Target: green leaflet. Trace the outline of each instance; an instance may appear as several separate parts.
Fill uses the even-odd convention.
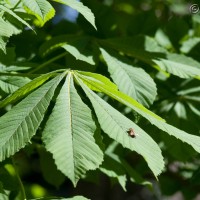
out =
[[[93,60],[92,52],[90,52],[83,48],[85,47],[83,45],[81,50],[77,48],[76,47],[76,46],[68,44],[63,44],[62,47],[63,48],[72,55],[78,60],[81,60],[88,63],[92,65],[95,65],[94,58]],[[80,43],[79,44],[80,46]]]
[[[149,119],[149,121],[160,129],[169,134],[170,135],[174,136],[178,139],[179,139],[184,142],[192,146],[196,151],[200,153],[200,137],[198,136],[189,134],[184,131],[183,131],[164,122],[158,122],[157,120]]]
[[[192,52],[193,47],[194,49],[196,45],[197,46],[200,42],[200,38],[198,37],[193,37],[191,38],[190,38],[182,43],[182,45],[180,49],[181,52],[185,54],[188,54],[191,50]]]
[[[0,108],[1,108],[11,103],[15,102],[20,99],[22,98],[29,93],[41,85],[50,78],[54,75],[55,75],[55,72],[50,72],[50,73],[42,75],[42,76],[36,78],[30,82],[20,88],[12,94],[0,102]]]
[[[138,36],[130,37],[126,37],[114,38],[103,40],[97,41],[104,47],[108,47],[124,53],[135,58],[136,58],[149,64],[153,64],[152,60],[153,58],[157,58],[161,56],[165,55],[166,51],[164,48],[160,47],[154,39],[148,36],[140,35]]]
[[[183,131],[168,124],[161,118],[142,106],[137,102],[135,101],[130,97],[118,91],[113,90],[106,86],[106,84],[99,84],[98,81],[92,81],[85,76],[86,77],[80,76],[82,75],[76,74],[84,81],[82,82],[87,82],[88,85],[92,85],[92,87],[96,87],[103,92],[109,96],[110,96],[115,99],[127,106],[131,108],[140,114],[149,121],[160,129],[169,134],[170,135],[174,136],[184,142],[185,142],[190,145],[198,152],[200,152],[200,137],[193,135],[187,133]]]
[[[138,101],[140,103],[147,107],[153,103],[157,94],[157,89],[155,84],[153,80],[144,70],[140,68],[134,67],[126,61],[123,57],[118,54],[114,54],[114,52],[106,51],[105,49],[101,48],[100,49],[102,54],[105,61],[106,61],[108,68],[108,70],[114,82],[118,85],[119,89],[119,90]]]
[[[75,186],[80,178],[89,170],[94,170],[102,163],[103,159],[103,154],[100,148],[95,142],[94,134],[96,129],[96,126],[92,118],[91,111],[86,104],[83,103],[74,86],[72,76],[70,72],[57,98],[56,103],[47,123],[43,133],[43,140],[45,144],[47,150],[53,154],[57,168],[71,180]]]
[[[71,7],[72,8],[76,10],[84,16],[87,21],[91,23],[94,28],[97,29],[95,25],[95,19],[94,15],[90,9],[82,4],[83,3],[75,0],[53,0],[53,1],[64,4]]]
[[[35,134],[42,120],[52,98],[55,90],[57,86],[64,76],[66,74],[64,73],[59,75],[50,81],[39,88],[24,99],[4,115],[0,119],[0,161],[1,161],[8,157],[12,155],[20,149],[24,147],[30,141],[31,137]]]
[[[48,1],[44,0],[23,0],[23,3],[24,7],[27,12],[28,13],[34,15],[37,19],[37,21],[35,21],[35,24],[41,27],[49,20],[54,17],[55,13],[55,11],[51,4]]]
[[[12,93],[21,87],[31,81],[30,80],[30,79],[26,77],[19,77],[15,76],[17,77],[11,76],[12,77],[6,76],[0,76],[0,89],[4,91],[4,92],[9,94]]]
[[[0,48],[5,54],[6,52],[6,44],[8,40],[8,38],[14,34],[15,34],[16,31],[15,30],[14,26],[10,24],[11,23],[4,21],[1,17],[0,19]]]
[[[130,38],[130,37],[110,39],[104,40],[99,41],[99,43],[103,45],[124,53],[128,55],[138,59],[153,66],[156,64],[158,66],[158,70],[167,72],[180,77],[183,78],[187,78],[191,77],[198,78],[199,80],[200,74],[200,63],[196,61],[189,57],[183,56],[185,55],[174,54],[166,52],[163,48],[159,47],[157,43],[152,38],[143,36],[138,36]]]
[[[6,192],[2,193],[0,193],[0,199],[3,200],[9,200],[9,194],[6,194]]]
[[[178,76],[182,78],[191,78],[191,77],[195,78],[200,77],[200,63],[199,63],[191,58],[183,55],[173,54],[168,54],[167,53],[166,58],[162,58],[152,59],[161,69],[162,70],[166,71],[174,75]]]
[[[28,27],[32,30],[33,30],[31,26],[25,21],[17,15],[11,10],[2,5],[0,5],[0,9],[10,14],[11,15],[26,26]]]
[[[81,76],[86,78],[90,80],[91,81],[95,82],[102,85],[102,87],[105,85],[111,89],[116,91],[118,90],[117,86],[106,77],[102,75],[94,73],[88,72],[78,71],[78,74],[82,75]],[[91,89],[95,91],[101,92],[101,90],[97,87],[94,85],[96,84],[92,85],[89,83],[87,85],[87,82],[84,83]]]
[[[1,37],[0,35],[0,50],[2,50],[5,54],[6,52],[6,44],[8,40],[8,38],[6,37]]]
[[[155,34],[155,40],[163,47],[170,50],[171,49],[173,49],[173,46],[169,38],[165,32],[164,32],[161,28],[157,30]]]
[[[86,85],[88,85],[91,89],[96,88],[95,91],[99,91],[103,92],[109,96],[128,106],[132,108],[141,115],[146,118],[154,118],[160,121],[166,121],[160,117],[146,108],[141,104],[137,102],[137,101],[123,93],[117,90],[117,88],[113,86],[114,87],[110,87],[110,85],[108,85],[109,79],[106,78],[106,77],[92,73],[78,72],[77,76],[78,75]],[[98,79],[98,77],[103,77],[100,79]],[[83,73],[84,75],[84,76],[82,75]]]
[[[95,64],[93,56],[91,51],[87,49],[87,46],[90,40],[90,38],[86,36],[82,36],[66,35],[62,35],[53,38],[47,41],[40,47],[39,51],[41,56],[44,56],[50,53],[54,50],[61,47],[64,48],[64,49],[78,60],[81,60],[90,64],[93,65]]]
[[[13,27],[8,23],[1,18],[0,19],[0,35],[2,39],[5,37],[9,37],[13,35]]]
[[[91,90],[77,77],[76,78],[80,85],[83,89],[90,100],[92,104],[102,129],[107,135],[121,144],[128,149],[136,151],[139,154],[143,156],[147,163],[150,168],[156,177],[160,174],[164,167],[164,163],[160,148],[158,146],[151,137],[138,126],[133,122],[127,118],[103,100],[96,94]],[[136,134],[135,138],[130,137],[127,132],[129,128],[133,128]]]

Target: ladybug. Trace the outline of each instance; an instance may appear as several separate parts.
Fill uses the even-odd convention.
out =
[[[133,128],[131,128],[127,131],[130,137],[135,138],[136,136],[135,132],[134,132]]]

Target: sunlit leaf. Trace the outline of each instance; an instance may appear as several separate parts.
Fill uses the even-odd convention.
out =
[[[11,10],[2,5],[0,5],[0,9],[10,14],[11,15],[23,24],[28,27],[32,30],[33,30],[31,26],[25,21],[17,15]]]
[[[55,15],[55,11],[54,9],[48,1],[44,0],[23,0],[23,4],[25,9],[27,12],[28,13],[34,15],[37,19],[36,23],[38,26],[42,26]]]
[[[137,125],[107,103],[91,90],[80,80],[78,78],[79,83],[92,103],[94,109],[101,127],[106,134],[113,139],[127,148],[135,151],[139,154],[143,156],[151,170],[152,170],[155,176],[159,175],[163,169],[164,165],[163,158],[161,154],[161,150],[151,137]],[[129,136],[128,132],[131,127],[134,131],[136,135],[135,139]]]
[[[47,83],[40,87],[40,88],[29,95],[4,115],[0,119],[0,161],[1,161],[17,152],[19,149],[23,148],[26,144],[30,142],[31,137],[35,134],[41,122],[53,96],[56,88],[59,83],[63,78],[63,74],[59,75]]]
[[[94,134],[96,127],[94,122],[92,118],[91,112],[87,105],[83,103],[75,88],[73,83],[73,79],[70,73],[67,77],[65,82],[58,96],[52,113],[50,116],[43,133],[43,140],[45,144],[47,150],[53,154],[57,168],[71,180],[75,186],[80,178],[89,170],[93,170],[97,168],[101,163],[103,159],[103,154],[100,148],[95,142]]]
[[[153,80],[143,69],[134,67],[134,66],[127,62],[122,56],[112,53],[109,52],[102,48],[100,49],[108,67],[108,70],[113,80],[118,86],[120,91],[132,97],[140,103],[147,107],[148,106],[152,104],[155,99],[157,92],[156,86]]]
[[[186,132],[179,129],[171,125],[166,123],[163,119],[153,113],[149,110],[145,108],[140,104],[132,99],[132,98],[124,94],[119,91],[111,89],[104,83],[99,84],[98,81],[92,81],[85,76],[85,77],[78,75],[78,76],[88,84],[92,85],[92,87],[96,87],[101,91],[122,103],[123,104],[131,108],[137,112],[149,121],[149,122],[170,135],[174,136],[184,142],[190,145],[198,152],[200,152],[200,137],[186,133]]]
[[[95,19],[94,15],[90,9],[82,4],[83,3],[75,0],[53,0],[53,1],[64,4],[71,7],[72,8],[76,10],[84,16],[86,20],[92,24],[95,29],[96,29],[95,23]]]
[[[163,48],[159,47],[157,43],[152,39],[148,37],[136,37],[130,38],[123,38],[109,39],[100,41],[100,44],[107,46],[113,49],[123,52],[128,55],[138,59],[144,62],[153,66],[156,64],[158,68],[157,69],[161,71],[165,71],[174,75],[178,76],[182,78],[189,78],[191,77],[200,78],[200,63],[191,58],[187,57],[183,55],[169,53],[164,50]]]
[[[20,99],[22,98],[29,93],[41,85],[50,78],[54,75],[55,75],[55,72],[50,72],[52,73],[45,74],[37,78],[36,78],[30,82],[25,85],[21,87],[12,94],[6,98],[1,101],[0,104],[0,108],[1,108],[11,103],[15,102]]]

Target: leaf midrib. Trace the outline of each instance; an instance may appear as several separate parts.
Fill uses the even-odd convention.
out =
[[[68,104],[70,112],[69,114],[70,120],[69,119],[70,123],[70,132],[71,138],[72,154],[73,158],[74,158],[74,147],[73,143],[74,143],[73,133],[72,129],[73,131],[72,124],[72,112],[71,107],[72,109],[71,104],[71,98],[70,89],[71,83],[70,85],[71,81],[71,76],[72,78],[71,71],[68,76],[69,76],[68,83],[68,92],[67,90],[69,101],[69,106]],[[73,174],[73,180],[75,176],[75,159],[74,159],[73,160],[73,170],[72,168]]]

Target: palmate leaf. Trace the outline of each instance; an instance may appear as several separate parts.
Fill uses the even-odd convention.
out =
[[[200,137],[193,135],[187,133],[179,129],[168,124],[161,118],[142,106],[142,105],[136,102],[135,100],[119,91],[111,89],[112,88],[107,87],[106,83],[100,82],[100,80],[92,81],[93,80],[87,78],[87,76],[83,76],[79,73],[80,74],[76,74],[84,81],[82,82],[87,82],[87,85],[91,85],[91,88],[95,87],[109,96],[117,100],[123,104],[131,108],[137,112],[149,121],[154,125],[165,132],[190,145],[198,152],[200,153]]]
[[[47,109],[54,94],[54,92],[57,86],[62,79],[65,74],[59,75],[29,95],[4,115],[0,119],[0,161],[1,161],[8,157],[12,155],[20,149],[24,147],[30,141],[31,137],[35,134],[42,120]]]
[[[36,24],[37,25],[41,27],[49,20],[54,17],[55,13],[55,11],[51,4],[48,1],[44,0],[23,0],[23,4],[24,8],[25,9],[27,13],[34,15],[37,19]]]
[[[156,177],[160,174],[164,167],[164,163],[160,148],[158,146],[150,136],[138,126],[133,122],[127,118],[103,100],[96,94],[91,90],[76,76],[78,82],[85,92],[87,96],[90,100],[92,104],[99,122],[102,129],[107,135],[121,144],[128,149],[136,151],[139,154],[143,156],[147,163],[149,167],[152,171]],[[130,137],[127,132],[129,128],[133,128],[136,134],[135,138]]]
[[[91,23],[94,28],[97,29],[95,25],[95,19],[94,15],[90,9],[82,4],[83,3],[75,0],[53,0],[53,1],[64,4],[71,7],[72,8],[76,10],[84,16],[87,21]]]
[[[134,67],[132,65],[128,64],[126,60],[121,56],[120,55],[109,52],[102,48],[100,48],[102,54],[105,61],[106,61],[108,68],[108,70],[113,80],[118,86],[120,91],[132,97],[140,103],[147,107],[153,103],[157,94],[157,89],[155,84],[153,80],[143,69]]]
[[[44,130],[43,135],[43,140],[45,144],[47,150],[53,154],[57,168],[71,180],[75,186],[77,182],[86,171],[96,169],[100,165],[103,160],[103,154],[99,146],[95,143],[94,134],[96,127],[92,117],[90,109],[83,103],[74,86],[72,77],[71,73],[69,73],[63,86],[57,98],[56,103]]]

